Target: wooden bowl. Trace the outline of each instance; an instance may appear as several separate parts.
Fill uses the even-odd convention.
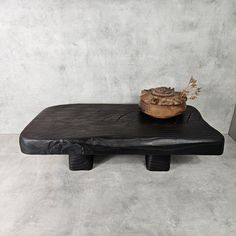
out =
[[[156,118],[165,119],[169,118],[182,114],[186,109],[186,102],[181,103],[183,104],[175,105],[161,105],[151,104],[145,103],[141,98],[140,100],[140,104],[139,104],[141,111],[148,115],[153,117]]]

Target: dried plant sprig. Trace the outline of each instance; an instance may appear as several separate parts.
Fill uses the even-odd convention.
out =
[[[186,97],[190,99],[191,100],[192,100],[196,99],[199,94],[201,90],[201,88],[199,88],[197,84],[197,80],[196,80],[192,77],[191,76],[188,86],[184,89],[182,90],[181,95],[182,97]]]

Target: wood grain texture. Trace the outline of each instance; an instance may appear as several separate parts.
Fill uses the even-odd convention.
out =
[[[141,112],[138,104],[71,104],[51,107],[44,110],[23,130],[20,136],[20,144],[22,152],[30,154],[68,154],[72,152],[78,155],[91,155],[113,153],[152,154],[160,155],[183,154],[204,154],[215,155],[223,153],[224,142],[224,138],[220,133],[205,122],[196,108],[188,106],[183,114],[169,119],[155,119]]]

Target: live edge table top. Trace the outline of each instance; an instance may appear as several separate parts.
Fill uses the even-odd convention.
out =
[[[192,106],[188,106],[184,114],[170,119],[162,120],[150,117],[141,112],[137,104],[70,104],[50,107],[42,111],[22,132],[20,136],[20,144],[22,152],[29,154],[68,154],[71,149],[79,147],[82,155],[89,155],[111,153],[126,153],[141,154],[162,155],[181,154],[218,155],[222,154],[224,146],[224,137],[204,120],[198,110]]]

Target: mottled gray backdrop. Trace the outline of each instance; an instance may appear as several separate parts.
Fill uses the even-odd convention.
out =
[[[230,0],[167,0],[93,0],[88,1],[78,0],[0,0],[0,133],[18,133],[39,111],[48,106],[63,103],[93,102],[128,103],[138,102],[138,97],[141,89],[162,85],[175,86],[180,89],[186,85],[191,75],[198,79],[203,90],[201,95],[197,101],[192,102],[202,113],[205,119],[222,132],[228,132],[236,97],[236,0]]]

